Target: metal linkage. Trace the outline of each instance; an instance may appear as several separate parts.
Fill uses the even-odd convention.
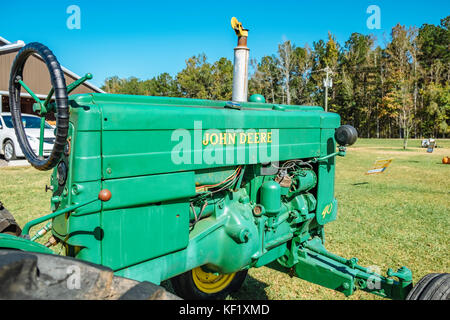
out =
[[[50,230],[51,230],[52,226],[52,222],[49,222],[43,227],[29,240],[34,241],[35,241],[43,236]]]
[[[309,161],[309,162],[313,163],[322,162],[329,159],[330,158],[337,156],[339,156],[344,157],[346,154],[346,147],[342,146],[339,146],[338,151],[323,157],[317,158],[315,158]]]
[[[395,272],[388,268],[387,277],[381,275],[368,268],[363,267],[357,264],[358,258],[347,259],[334,254],[327,251],[318,237],[311,240],[297,245],[283,260],[279,260],[281,264],[292,270],[295,275],[305,280],[343,293],[347,296],[353,294],[355,290],[359,289],[382,297],[394,299],[404,299],[412,288],[412,273],[408,268],[402,267]],[[399,281],[396,281],[391,277],[397,277]]]
[[[88,200],[78,204],[73,205],[61,210],[56,211],[52,213],[30,221],[24,226],[21,236],[25,238],[29,238],[29,232],[32,227],[38,224],[43,222],[54,218],[65,213],[74,211],[80,208],[97,201],[101,201],[105,202],[110,200],[111,196],[111,192],[105,189],[100,191],[97,198]]]
[[[17,76],[15,81],[21,85],[30,95],[36,102],[33,106],[33,111],[38,112],[41,117],[40,126],[39,157],[43,157],[44,134],[45,128],[45,115],[50,112],[55,112],[56,108],[54,103],[51,103],[51,100],[54,93],[54,88],[52,87],[45,100],[43,101],[27,86],[20,76]],[[77,87],[81,85],[86,81],[92,79],[93,77],[91,73],[88,73],[74,82],[67,86],[67,92],[69,93],[76,89]]]

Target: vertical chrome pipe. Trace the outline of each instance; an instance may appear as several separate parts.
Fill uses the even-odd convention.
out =
[[[247,46],[238,46],[234,50],[234,63],[233,80],[233,84],[232,101],[241,102],[246,102],[248,93],[248,71],[249,49]]]
[[[236,33],[238,37],[238,44],[236,48],[234,48],[234,59],[233,82],[232,101],[237,102],[246,102],[248,94],[248,72],[249,50],[247,44],[248,30],[242,28],[242,24],[234,18],[232,20],[232,26]]]

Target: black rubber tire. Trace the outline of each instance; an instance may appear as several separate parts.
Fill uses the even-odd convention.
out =
[[[450,274],[446,273],[433,273],[425,276],[419,281],[407,295],[406,300],[450,300]]]
[[[69,113],[68,96],[64,74],[58,61],[50,49],[40,43],[34,42],[23,47],[16,56],[12,65],[9,86],[9,90],[10,108],[12,116],[12,120],[17,138],[20,146],[25,156],[31,165],[37,169],[45,171],[50,169],[56,166],[62,156],[67,139],[69,126]],[[49,157],[43,159],[34,154],[25,133],[22,121],[21,112],[20,97],[21,85],[16,81],[17,77],[22,78],[25,64],[28,58],[34,54],[39,55],[45,63],[50,73],[51,83],[54,90],[56,105],[56,139],[51,153]]]
[[[1,201],[0,202],[0,233],[5,233],[7,234],[19,236],[20,235],[22,230],[16,221],[11,213],[6,209]]]
[[[7,249],[0,248],[0,300],[110,300],[114,299],[127,300],[178,300],[180,298],[168,292],[163,288],[147,281],[141,282],[117,276],[113,272],[110,268],[76,259],[64,256]],[[77,281],[70,281],[71,275],[78,274],[78,286],[70,289],[69,284],[76,285]]]
[[[228,286],[219,292],[211,294],[209,294],[199,290],[195,284],[192,275],[192,270],[170,279],[172,286],[174,290],[177,295],[184,299],[191,300],[219,300],[224,299],[227,295],[240,289],[246,278],[248,270],[244,270],[237,272],[234,278]]]
[[[7,162],[11,161],[16,159],[16,155],[15,151],[14,144],[11,140],[6,140],[4,144],[3,145],[4,157]],[[12,150],[12,155],[9,159],[6,155],[5,149],[7,144],[11,145],[13,152]]]

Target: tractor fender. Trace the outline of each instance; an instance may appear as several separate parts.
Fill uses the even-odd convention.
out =
[[[44,253],[51,254],[55,254],[52,250],[43,245],[24,238],[19,237],[8,234],[0,233],[0,248],[9,249],[13,249],[30,252]]]

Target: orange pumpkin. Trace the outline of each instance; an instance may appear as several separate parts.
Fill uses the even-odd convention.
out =
[[[443,164],[450,164],[450,158],[447,156],[443,158],[442,161]]]

